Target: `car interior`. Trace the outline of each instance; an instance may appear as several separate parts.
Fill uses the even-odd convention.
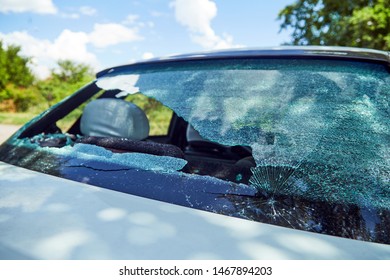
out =
[[[237,183],[247,183],[252,174],[250,168],[256,165],[251,153],[251,148],[244,146],[227,146],[205,139],[185,120],[173,112],[171,117],[167,124],[167,133],[163,135],[150,135],[150,122],[144,110],[135,104],[120,98],[115,98],[119,91],[105,91],[97,98],[84,105],[81,115],[67,131],[62,131],[56,124],[59,115],[67,115],[59,109],[55,109],[40,120],[40,126],[32,125],[28,130],[23,132],[19,138],[28,137],[35,143],[42,147],[62,147],[69,144],[73,145],[80,143],[99,146],[116,153],[127,153],[132,152],[143,153],[160,156],[167,156],[185,159],[188,163],[182,171],[187,173],[210,176]],[[54,124],[50,115],[56,115]],[[69,111],[73,111],[74,106],[68,106]],[[71,97],[67,104],[72,105]]]

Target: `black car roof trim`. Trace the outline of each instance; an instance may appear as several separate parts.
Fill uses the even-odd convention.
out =
[[[247,58],[279,58],[283,57],[302,58],[314,58],[318,59],[322,58],[347,59],[369,61],[383,63],[390,67],[390,52],[368,49],[359,48],[339,47],[305,46],[281,46],[283,47],[278,47],[263,49],[237,49],[203,52],[169,56],[141,61],[131,64],[122,65],[105,69],[97,73],[95,77],[99,78],[107,74],[143,65],[150,65],[171,62],[187,61],[206,60],[214,60],[234,58],[240,59]]]

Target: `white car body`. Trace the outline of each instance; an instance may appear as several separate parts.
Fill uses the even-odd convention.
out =
[[[390,259],[390,245],[353,240],[280,227],[183,207],[84,184],[32,171],[0,162],[0,259],[7,259]]]

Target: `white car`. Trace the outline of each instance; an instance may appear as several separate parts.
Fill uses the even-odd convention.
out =
[[[0,147],[0,259],[390,259],[390,124],[389,120],[390,64],[389,53],[367,49],[312,47],[284,47],[275,49],[237,50],[194,54],[157,59],[111,68],[98,73],[95,80],[25,125]]]

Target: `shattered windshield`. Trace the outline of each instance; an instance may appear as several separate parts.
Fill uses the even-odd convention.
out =
[[[360,62],[282,60],[247,60],[188,63],[184,66],[170,67],[163,69],[153,69],[103,77],[97,81],[98,86],[107,89],[119,89],[130,95],[139,91],[162,102],[191,124],[204,139],[225,145],[250,147],[255,164],[251,169],[252,175],[248,183],[261,192],[301,196],[315,200],[361,205],[390,209],[390,154],[389,103],[390,81],[389,74],[384,66]]]
[[[229,59],[150,63],[112,69],[75,95],[44,114],[0,148],[0,160],[42,172],[93,185],[167,202],[226,215],[298,229],[356,239],[390,244],[390,109],[389,105],[390,79],[388,66],[374,63],[342,60],[288,59]],[[137,119],[144,111],[146,128],[142,127],[142,138],[132,139],[130,134],[141,121],[129,122],[117,107],[137,107]],[[81,105],[81,114],[68,131],[61,131],[54,123],[75,107]],[[100,93],[99,97],[87,105],[88,115],[81,103]],[[99,136],[87,134],[95,129],[99,131]],[[107,131],[125,134],[105,135]],[[148,135],[149,125],[154,131]],[[107,110],[110,116],[103,117]],[[120,129],[114,127],[119,122]]]

